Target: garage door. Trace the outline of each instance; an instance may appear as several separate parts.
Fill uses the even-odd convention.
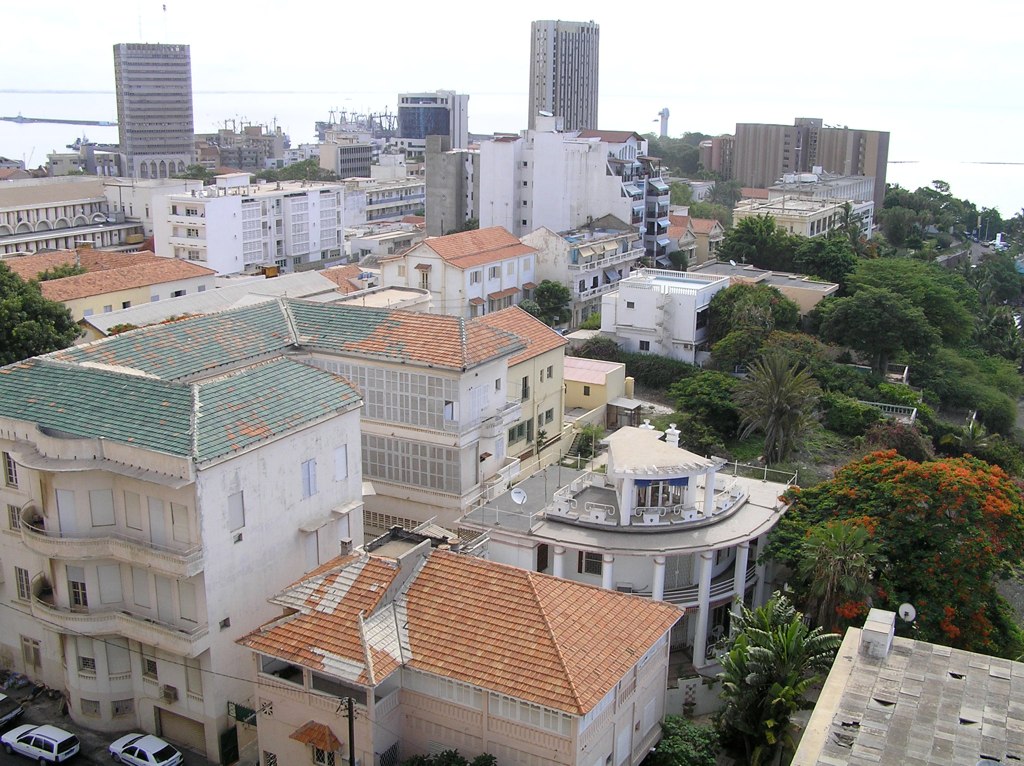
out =
[[[206,749],[204,724],[163,709],[157,708],[159,731],[159,735],[169,741],[196,750],[201,753],[205,753]]]

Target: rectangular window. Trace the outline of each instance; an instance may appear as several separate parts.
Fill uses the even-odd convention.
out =
[[[180,612],[182,619],[193,623],[197,623],[197,616],[195,586],[192,583],[184,581],[178,581]]]
[[[186,295],[186,290],[182,289],[180,290],[176,290],[171,293],[172,298],[173,297],[181,297],[185,295]]]
[[[479,284],[482,280],[482,270],[475,270],[470,273],[470,284]]]
[[[578,572],[584,574],[601,575],[603,568],[602,553],[580,551],[578,555]]]
[[[184,543],[189,542],[189,531],[188,508],[185,506],[177,503],[171,502],[172,538],[175,542]]]
[[[319,766],[336,766],[335,753],[334,751],[326,751],[314,746],[313,749],[313,763]]]
[[[347,445],[342,445],[334,449],[334,459],[335,481],[341,481],[347,479],[349,475]]]
[[[8,487],[17,488],[18,484],[17,466],[12,456],[7,452],[3,452],[3,456],[5,477],[5,482]]]
[[[525,401],[525,400],[529,399],[530,395],[529,376],[523,376],[521,383],[521,399]]]
[[[588,397],[590,396],[591,392],[591,387],[588,385],[584,385],[583,388],[583,396]]]
[[[429,279],[430,275],[428,271],[420,271],[420,288],[426,290],[430,290],[430,283]]]
[[[516,266],[515,262],[507,262],[506,273],[510,276],[515,274]]]
[[[158,680],[158,668],[155,654],[155,650],[152,646],[141,644],[142,666],[143,677],[152,680]]]
[[[126,526],[131,529],[142,530],[141,499],[140,494],[133,492],[125,491],[124,495]]]
[[[488,279],[496,279],[500,277],[500,266],[491,266],[488,270]]]
[[[93,639],[85,636],[76,636],[77,648],[77,667],[80,672],[95,674],[96,668]]]
[[[123,594],[120,568],[120,564],[110,564],[106,565],[99,565],[97,569],[99,585],[99,590],[100,602],[104,604],[119,603],[123,601]]]
[[[23,659],[26,668],[35,668],[37,669],[41,667],[41,641],[25,636],[21,636],[21,643]]]
[[[132,567],[132,578],[133,598],[135,605],[147,608],[151,607],[149,577],[148,570],[137,567]]]
[[[81,567],[67,566],[68,585],[71,603],[72,608],[84,609],[88,607],[88,600],[84,569]]]
[[[20,567],[15,567],[15,571],[17,588],[17,597],[21,600],[28,601],[31,596],[31,578],[28,570]]]
[[[639,351],[644,352],[650,351],[650,342],[646,340],[640,340],[639,343]]]
[[[545,423],[551,423],[554,418],[554,408],[547,410],[544,415]]]
[[[231,532],[245,527],[245,513],[243,492],[239,491],[228,496],[228,527]]]
[[[696,329],[701,329],[707,326],[709,317],[709,308],[705,308],[697,312],[696,317]]]
[[[134,699],[130,698],[117,700],[112,700],[112,714],[114,718],[128,716],[134,714]]]
[[[317,494],[317,481],[316,458],[302,462],[301,466],[303,489],[303,498],[308,498]]]
[[[108,489],[90,490],[89,495],[91,518],[93,527],[113,526],[115,521],[112,490]]]
[[[122,304],[122,309],[126,309],[131,307],[131,301],[123,301]]]
[[[109,675],[122,675],[131,673],[131,656],[128,645],[127,639],[123,638],[109,637],[102,642],[105,647],[107,663],[107,670]]]
[[[202,673],[199,659],[185,658],[186,680],[186,685],[187,691],[191,694],[201,697],[203,693]]]
[[[553,365],[547,367],[547,378],[550,379],[553,377]]]
[[[278,766],[278,760],[277,755],[271,752],[267,751],[263,751],[263,766]]]
[[[16,531],[20,529],[20,509],[17,505],[9,504],[7,506],[9,529]]]
[[[85,698],[81,698],[81,710],[83,715],[96,718],[100,717],[100,704],[98,700],[89,699]]]
[[[104,309],[104,313],[111,313],[113,309],[113,308],[112,304],[108,305],[105,305],[103,311]]]
[[[579,280],[578,287],[578,292],[582,293],[586,290],[586,285],[585,280]]]
[[[635,308],[635,302],[633,301],[627,301],[626,303],[626,307],[627,309],[631,309]]]

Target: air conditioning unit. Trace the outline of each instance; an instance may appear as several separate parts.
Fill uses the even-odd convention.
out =
[[[161,686],[161,694],[163,699],[168,702],[176,702],[178,699],[178,692],[177,687],[165,684]]]

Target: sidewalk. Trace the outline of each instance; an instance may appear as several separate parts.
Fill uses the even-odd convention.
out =
[[[61,712],[63,700],[60,696],[52,700],[45,691],[32,700],[28,699],[32,689],[32,685],[19,689],[12,689],[4,691],[8,696],[19,701],[24,708],[25,712],[14,725],[31,724],[37,725],[51,724],[76,734],[81,742],[81,750],[74,762],[107,766],[112,762],[107,748],[110,743],[129,731],[113,732],[97,732],[75,724],[68,715]],[[185,766],[214,766],[201,755],[175,745],[183,753]]]

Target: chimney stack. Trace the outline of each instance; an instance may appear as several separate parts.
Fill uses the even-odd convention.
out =
[[[872,608],[867,617],[861,634],[860,651],[870,657],[877,659],[885,659],[890,652],[894,635],[896,616],[895,612]]]

